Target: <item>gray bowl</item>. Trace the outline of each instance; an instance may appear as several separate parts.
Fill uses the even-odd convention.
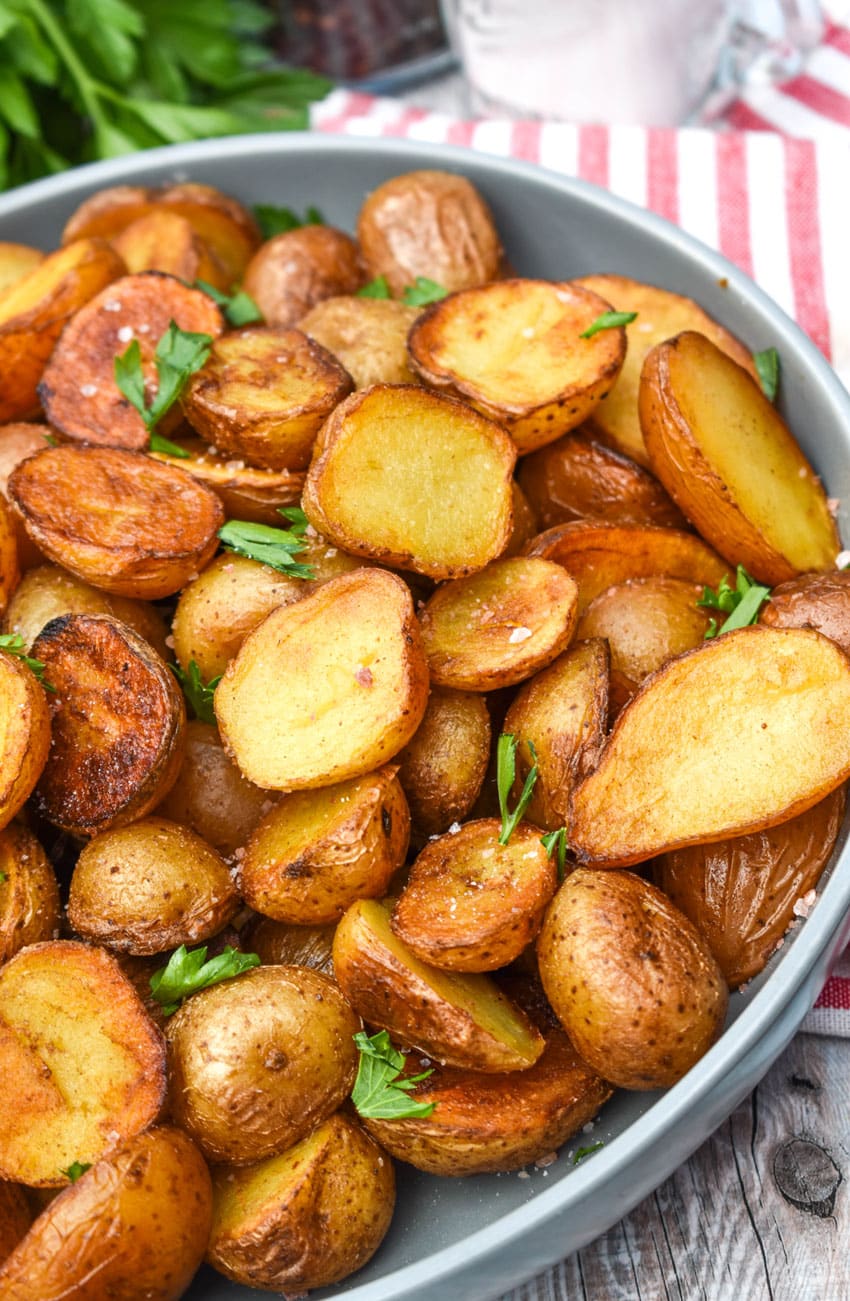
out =
[[[525,165],[442,146],[314,135],[263,135],[174,147],[76,170],[0,197],[0,239],[54,246],[65,220],[84,197],[107,185],[188,179],[212,183],[250,203],[271,202],[299,209],[316,203],[329,221],[351,230],[363,197],[382,180],[407,169],[435,167],[462,172],[480,188],[494,211],[510,260],[522,274],[558,278],[603,271],[627,274],[689,295],[755,350],[776,345],[782,360],[781,409],[833,497],[850,500],[850,399],[816,348],[768,298],[728,262],[667,223],[592,186]],[[483,1301],[509,1289],[603,1233],[663,1180],[701,1144],[755,1085],[794,1034],[850,934],[850,857],[845,826],[812,915],[790,935],[766,971],[732,999],[727,1026],[719,1042],[676,1086],[661,1094],[618,1093],[606,1107],[590,1137],[580,1135],[572,1146],[603,1140],[604,1148],[574,1167],[567,1146],[556,1163],[523,1179],[516,1174],[449,1180],[399,1167],[399,1205],[390,1233],[375,1259],[349,1281],[311,1295],[361,1301]],[[229,1301],[258,1295],[202,1269],[188,1295]]]

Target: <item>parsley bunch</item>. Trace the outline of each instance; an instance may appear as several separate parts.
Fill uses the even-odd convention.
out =
[[[497,740],[497,787],[502,823],[502,827],[499,837],[499,844],[507,845],[513,832],[522,819],[531,799],[538,774],[537,754],[533,743],[529,740],[528,745],[533,761],[533,765],[526,778],[517,805],[513,811],[509,810],[508,801],[516,776],[516,752],[518,743],[516,737],[510,733],[502,733]],[[551,853],[550,845],[546,845],[547,852]]]
[[[715,591],[709,587],[705,587],[701,598],[696,601],[697,606],[723,611],[727,616],[725,620],[718,628],[717,620],[712,618],[704,639],[711,639],[720,634],[757,623],[760,607],[770,597],[771,589],[758,584],[747,572],[742,565],[738,565],[735,589],[731,588],[725,575]]]
[[[207,945],[189,951],[182,944],[171,956],[166,966],[157,970],[149,980],[152,995],[162,1006],[164,1014],[168,1016],[176,1012],[184,999],[201,990],[225,980],[233,978],[261,964],[257,954],[245,954],[227,945],[224,950],[207,962]]]
[[[359,1114],[365,1118],[402,1119],[415,1116],[426,1117],[434,1112],[436,1104],[417,1102],[409,1096],[409,1091],[433,1073],[432,1068],[415,1075],[403,1076],[405,1061],[403,1054],[393,1047],[387,1032],[383,1030],[370,1037],[364,1031],[353,1035],[360,1054],[358,1070],[352,1094],[352,1101]]]

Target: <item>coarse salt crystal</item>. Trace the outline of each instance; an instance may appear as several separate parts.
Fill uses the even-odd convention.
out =
[[[85,397],[92,397],[98,392],[96,384],[87,383],[80,386],[80,394]]]
[[[840,506],[840,499],[833,497],[827,497],[827,506],[829,511],[832,515],[836,515]]]
[[[558,1160],[557,1153],[553,1151],[537,1159],[534,1164],[536,1168],[544,1169]]]
[[[807,918],[815,904],[817,896],[815,889],[811,889],[802,897],[797,899],[793,906],[793,912],[795,916],[802,918]]]
[[[509,643],[514,644],[520,643],[530,638],[533,634],[531,629],[522,626],[518,626],[514,628],[509,637]]]
[[[595,1127],[595,1121],[591,1121],[582,1126],[582,1133],[588,1133],[592,1132]]]
[[[639,332],[648,333],[652,332],[655,328],[653,323],[645,321],[639,321],[636,328]]]
[[[455,835],[461,831],[461,825],[457,820],[449,826],[448,830],[448,834]]]
[[[127,325],[118,329],[117,334],[119,341],[127,343],[133,338],[134,332],[131,326]]]
[[[533,327],[529,326],[521,329],[521,334],[523,338],[530,339],[534,337],[535,331]]]
[[[175,644],[173,635],[169,634],[165,639],[165,643],[169,648],[173,649]]]
[[[530,1175],[528,1171],[524,1170],[520,1170],[517,1175],[518,1178],[523,1179],[529,1179]]]
[[[850,566],[850,550],[842,550],[836,557],[835,564],[838,569],[843,569]]]
[[[142,323],[137,325],[136,329],[138,334],[144,335],[149,333],[151,329],[150,325],[146,323]]]
[[[119,300],[109,299],[103,305],[105,311],[114,312],[122,311],[122,304]]]

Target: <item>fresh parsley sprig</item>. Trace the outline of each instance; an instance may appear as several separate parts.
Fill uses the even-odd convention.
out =
[[[55,693],[56,688],[44,679],[45,663],[26,654],[26,646],[23,636],[18,633],[8,633],[0,635],[0,650],[21,659],[27,666],[45,689]]]
[[[288,232],[305,226],[326,224],[321,212],[316,206],[309,206],[306,210],[304,217],[299,217],[292,209],[268,204],[257,204],[253,209],[255,217],[260,227],[264,239],[268,240],[279,234]]]
[[[222,310],[227,320],[232,326],[237,327],[262,321],[263,315],[253,298],[243,289],[229,295],[219,290],[204,280],[196,280],[194,287],[207,294]]]
[[[433,280],[419,276],[413,285],[406,286],[401,295],[401,300],[405,305],[415,307],[424,306],[441,300],[448,295],[448,290]],[[380,275],[356,291],[356,296],[382,300],[389,300],[392,296],[386,277]]]
[[[233,520],[227,522],[217,533],[226,550],[258,561],[294,577],[310,580],[315,577],[315,567],[295,561],[294,557],[307,549],[307,543],[302,539],[308,522],[301,508],[279,508],[278,513],[291,521],[292,527],[286,530],[252,522]]]
[[[759,585],[740,564],[737,568],[736,588],[729,587],[727,576],[723,577],[716,591],[709,587],[705,587],[701,598],[695,603],[699,606],[719,610],[728,616],[719,627],[717,620],[712,618],[704,639],[711,639],[721,634],[756,623],[761,607],[771,594],[771,588]]]
[[[355,1108],[362,1117],[376,1119],[399,1119],[430,1116],[437,1104],[417,1102],[409,1096],[409,1091],[434,1072],[431,1068],[416,1075],[401,1077],[406,1062],[403,1054],[393,1047],[388,1032],[383,1030],[370,1037],[364,1031],[353,1035],[360,1054],[358,1070],[351,1097]]]
[[[182,331],[173,320],[157,344],[154,360],[158,378],[157,394],[149,406],[146,401],[145,383],[138,340],[134,339],[124,353],[115,357],[114,370],[116,384],[123,395],[139,413],[151,437],[151,449],[173,455],[188,456],[185,450],[154,433],[156,425],[178,400],[190,377],[204,366],[214,339],[208,334]]]
[[[516,753],[518,741],[513,733],[502,733],[497,740],[497,787],[502,823],[502,827],[499,837],[499,844],[507,845],[512,834],[521,820],[530,801],[538,774],[538,767],[536,750],[532,742],[528,742],[534,763],[526,778],[524,785],[515,809],[511,812],[508,807],[508,801],[516,776]]]
[[[391,295],[387,279],[384,275],[380,275],[369,282],[356,291],[356,296],[364,298],[369,298],[383,300],[391,299]]]
[[[221,679],[221,674],[204,684],[197,662],[193,659],[189,663],[188,670],[184,670],[178,665],[170,663],[169,666],[176,677],[196,718],[203,722],[214,725],[216,721],[213,705],[214,691]]]
[[[601,1140],[593,1144],[579,1147],[574,1155],[572,1163],[574,1166],[580,1163],[583,1159],[601,1149],[605,1145]]]
[[[0,885],[4,884],[8,879],[8,875],[4,871],[0,871]]]
[[[578,337],[585,339],[591,338],[600,332],[628,325],[635,320],[638,314],[637,312],[619,312],[613,311],[600,314]]]
[[[777,394],[780,372],[780,360],[776,347],[771,347],[753,354],[753,359],[759,379],[762,390],[769,401],[773,402]]]
[[[149,982],[153,998],[161,1004],[165,1015],[172,1015],[186,998],[199,991],[227,979],[238,976],[260,964],[259,955],[243,953],[229,946],[209,961],[206,960],[207,945],[188,951],[185,945],[181,945],[172,955],[166,966],[156,971],[151,977]]]
[[[541,837],[541,843],[550,857],[555,853],[557,874],[559,882],[563,882],[565,875],[567,845],[566,840],[566,828],[562,827]]]
[[[91,1163],[75,1160],[66,1168],[60,1168],[59,1173],[66,1176],[73,1185],[76,1181],[91,1168]]]

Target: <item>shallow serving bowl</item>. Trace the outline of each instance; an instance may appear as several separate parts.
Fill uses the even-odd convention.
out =
[[[781,410],[833,497],[850,502],[850,399],[816,348],[766,296],[725,260],[667,223],[596,188],[522,163],[494,159],[449,147],[312,135],[242,137],[165,149],[72,171],[0,197],[0,239],[55,247],[65,220],[85,196],[107,185],[189,179],[213,184],[249,203],[268,202],[301,210],[314,203],[331,223],[352,231],[361,201],[376,184],[397,173],[425,166],[459,171],[473,180],[491,205],[511,263],[520,274],[561,279],[603,270],[633,276],[691,296],[753,349],[776,346],[782,360]],[[791,934],[766,971],[732,999],[727,1027],[719,1042],[675,1087],[663,1093],[618,1093],[607,1106],[587,1143],[604,1140],[604,1147],[576,1168],[568,1158],[569,1143],[556,1163],[521,1180],[515,1173],[450,1181],[400,1167],[399,1204],[389,1236],[371,1265],[340,1286],[311,1294],[357,1301],[483,1301],[497,1296],[601,1234],[662,1181],[701,1144],[755,1085],[795,1032],[826,978],[830,965],[850,937],[850,857],[845,826],[812,915]],[[188,1296],[213,1301],[235,1301],[259,1296],[202,1269]]]

